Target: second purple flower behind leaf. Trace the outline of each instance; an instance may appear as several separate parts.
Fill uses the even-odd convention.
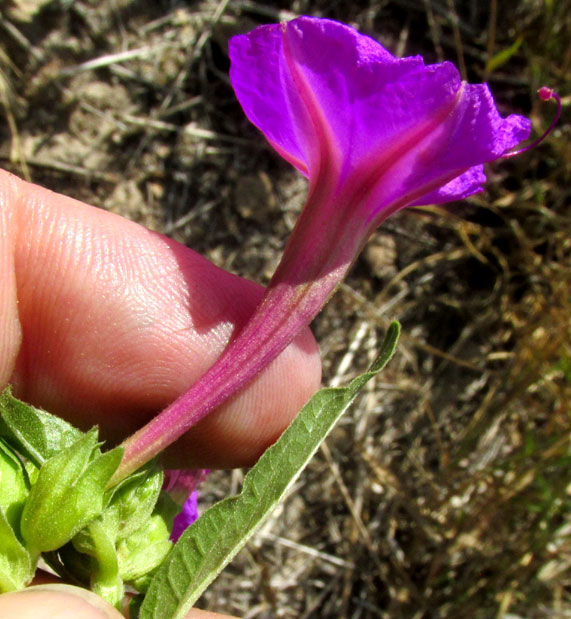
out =
[[[185,470],[171,469],[165,471],[165,476],[163,484],[163,490],[169,493],[172,499],[182,507],[180,513],[174,518],[173,529],[171,533],[171,541],[176,542],[189,525],[190,526],[198,517],[198,488],[206,478],[210,471],[203,469]]]

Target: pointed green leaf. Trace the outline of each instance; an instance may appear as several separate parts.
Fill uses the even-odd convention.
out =
[[[58,526],[62,524],[59,519],[71,520],[74,514],[66,514],[62,508],[66,497],[73,489],[77,480],[84,471],[97,444],[97,432],[91,431],[71,446],[55,455],[42,466],[35,484],[33,485],[23,511],[21,526],[22,535],[28,547],[38,551],[52,550],[64,544],[66,540],[54,544],[49,540],[53,534],[59,540]],[[71,522],[63,528],[67,531],[74,526]]]
[[[5,515],[3,510],[0,507],[0,594],[23,588],[31,581],[34,573],[34,567],[29,554],[20,542]]]
[[[121,482],[117,487],[113,488],[113,495],[110,502],[104,511],[101,518],[104,527],[111,538],[115,541],[126,538],[133,533],[142,529],[151,517],[161,490],[164,476],[162,471],[147,468],[132,475]]]
[[[0,395],[0,436],[5,438],[9,443],[39,466],[62,449],[69,446],[82,436],[81,432],[63,420],[42,410],[27,404],[19,400],[12,395],[10,387],[7,387]]]
[[[97,451],[97,430],[91,430],[69,447],[59,452],[45,463],[41,468],[36,482],[32,487],[24,508],[21,523],[21,531],[27,547],[35,552],[41,552],[53,550],[65,544],[82,528],[102,512],[105,486],[118,465],[122,455],[122,449],[118,448],[90,460]]]
[[[489,60],[486,65],[486,72],[491,73],[505,63],[516,53],[523,42],[523,37],[518,37],[508,48],[504,49],[497,53],[491,58]]]
[[[394,322],[389,329],[379,356],[367,373],[355,379],[345,388],[323,389],[309,401],[276,443],[267,450],[245,478],[243,488],[239,495],[219,502],[206,512],[184,533],[152,581],[140,611],[140,619],[182,619],[207,586],[233,557],[265,519],[298,476],[318,447],[367,381],[383,369],[394,353],[400,330],[398,323]]]
[[[29,486],[26,472],[22,463],[10,447],[0,438],[0,507],[3,511],[9,523],[17,533],[20,529],[20,518],[23,507],[29,492]]]

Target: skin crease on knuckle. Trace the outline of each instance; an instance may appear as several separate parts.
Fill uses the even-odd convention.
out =
[[[0,317],[4,326],[0,339],[0,384],[12,383],[17,396],[63,417],[85,429],[100,423],[103,438],[114,444],[138,428],[181,393],[210,366],[235,332],[243,325],[263,295],[262,287],[221,270],[190,249],[118,216],[24,182],[7,173],[0,174],[1,213],[0,268]],[[164,456],[166,466],[219,468],[250,465],[277,437],[319,385],[321,369],[317,344],[307,328],[270,366],[244,389],[181,438]]]

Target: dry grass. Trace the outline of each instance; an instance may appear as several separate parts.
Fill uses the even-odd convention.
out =
[[[571,233],[568,97],[561,123],[549,142],[518,158],[490,166],[486,193],[449,208],[426,208],[397,215],[375,235],[347,281],[313,326],[322,347],[326,385],[343,383],[368,364],[390,319],[401,320],[405,333],[397,357],[336,430],[278,512],[205,595],[201,606],[245,617],[527,618],[571,617],[569,490],[571,371]],[[130,217],[190,245],[223,267],[263,283],[269,279],[304,197],[305,183],[276,156],[244,118],[228,83],[226,46],[229,36],[263,23],[301,13],[336,18],[359,26],[399,54],[423,53],[428,60],[453,59],[472,82],[487,78],[504,113],[514,111],[530,115],[538,129],[547,124],[554,109],[534,99],[534,91],[545,82],[569,97],[571,14],[557,1],[410,0],[341,2],[169,1],[14,0],[2,3],[0,96],[7,122],[0,132],[0,159],[5,166],[44,185]],[[203,498],[206,504],[238,488],[243,473],[214,473]]]

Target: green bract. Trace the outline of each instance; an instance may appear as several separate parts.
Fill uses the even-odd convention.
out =
[[[15,447],[38,467],[60,450],[69,446],[82,436],[82,432],[58,417],[20,401],[13,396],[9,386],[0,395],[0,437],[4,437],[9,443]]]
[[[144,528],[120,543],[118,549],[121,576],[126,581],[133,582],[138,590],[144,590],[150,580],[149,573],[156,569],[163,561],[173,546],[169,540],[170,530],[168,523],[160,514],[154,514],[149,520]]]
[[[31,580],[35,571],[35,567],[32,562],[30,555],[21,543],[2,510],[0,508],[0,594],[14,590],[20,589],[27,585]]]
[[[0,509],[4,514],[8,522],[15,531],[19,533],[19,526],[21,513],[29,491],[29,485],[25,469],[21,461],[10,447],[0,438],[0,488],[2,489],[0,493]]]
[[[130,477],[113,489],[113,495],[107,507],[102,515],[103,524],[115,541],[119,541],[128,537],[142,528],[150,518],[159,496],[164,478],[162,471],[156,470],[151,470],[147,467]]]
[[[147,587],[152,575],[171,549],[170,535],[173,519],[180,509],[166,493],[162,493],[163,473],[152,465],[138,471],[113,488],[107,490],[107,485],[121,458],[122,450],[118,448],[106,453],[101,452],[96,429],[83,433],[61,419],[16,399],[8,388],[0,394],[0,593],[19,589],[31,583],[39,554],[64,579],[87,586],[116,607],[121,607],[125,580],[141,591]]]
[[[70,446],[62,450],[44,463],[40,470],[37,480],[31,490],[22,515],[21,532],[27,546],[33,554],[56,549],[66,543],[87,524],[101,513],[106,485],[119,463],[123,451],[119,448],[100,455],[97,443],[97,429],[90,431]]]

